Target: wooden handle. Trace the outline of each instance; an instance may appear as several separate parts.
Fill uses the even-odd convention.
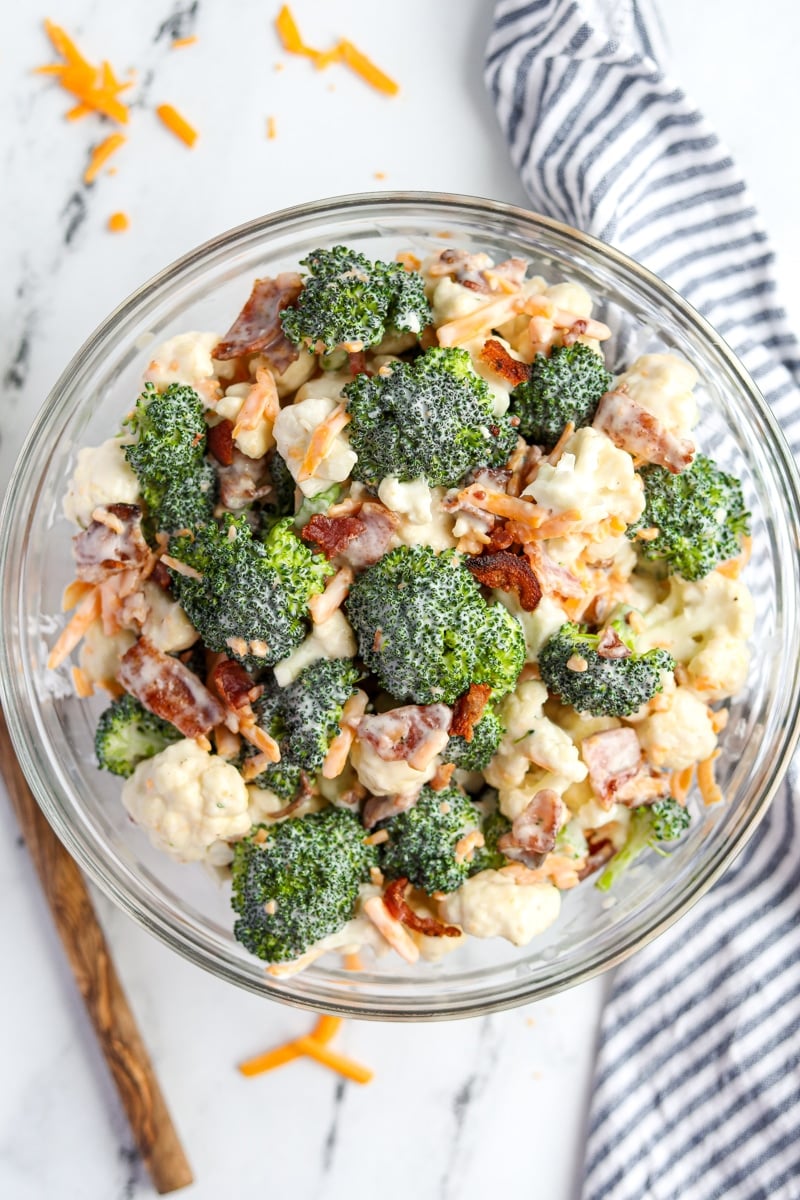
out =
[[[41,813],[16,758],[4,716],[0,711],[0,768],[74,975],[133,1132],[137,1146],[160,1195],[192,1184],[193,1176],[164,1099],[151,1062],[118,977],[82,874]]]

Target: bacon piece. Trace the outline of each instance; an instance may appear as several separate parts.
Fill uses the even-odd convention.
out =
[[[614,802],[618,788],[640,772],[642,761],[641,747],[635,732],[631,727],[620,727],[599,732],[584,738],[580,747],[581,755],[588,769],[591,786],[602,806],[609,809]]]
[[[545,591],[564,597],[583,598],[584,589],[579,579],[572,572],[556,563],[539,541],[526,541],[524,545],[524,553],[540,581]]]
[[[371,796],[366,801],[362,813],[362,823],[366,829],[371,829],[381,821],[390,819],[412,808],[417,802],[419,793],[411,793],[411,794],[380,797]]]
[[[491,695],[491,685],[473,683],[464,694],[458,697],[454,704],[452,720],[450,727],[450,736],[459,736],[468,742],[472,741],[475,726],[480,719]]]
[[[467,568],[480,583],[487,587],[516,592],[522,609],[527,612],[534,611],[541,599],[542,591],[538,578],[525,558],[503,550],[496,553],[467,558],[464,564]]]
[[[298,357],[299,351],[284,334],[280,322],[281,311],[295,304],[303,287],[302,278],[292,271],[273,278],[257,279],[249,298],[229,330],[214,350],[213,357],[218,360],[225,360],[252,353],[261,353],[276,374],[282,374]]]
[[[497,842],[498,849],[507,857],[531,868],[536,868],[541,864],[542,858],[554,848],[557,834],[560,826],[563,807],[561,799],[554,790],[547,788],[537,791],[522,813],[514,819],[511,831],[503,835]]]
[[[387,762],[406,760],[413,769],[423,771],[446,745],[453,711],[444,703],[424,706],[410,705],[396,708],[382,714],[363,715],[358,724],[357,739],[371,746],[380,759]]]
[[[590,830],[586,832],[587,843],[589,848],[589,853],[586,858],[583,866],[578,869],[578,880],[581,881],[597,871],[611,859],[617,851],[613,841],[604,832],[602,827],[598,830]]]
[[[254,684],[253,680],[240,663],[223,657],[213,668],[208,680],[227,708],[240,710],[252,703],[263,692],[263,687]]]
[[[637,458],[659,465],[674,473],[680,473],[692,463],[695,450],[693,443],[687,439],[678,437],[663,426],[659,420],[624,391],[620,390],[606,392],[600,401],[592,425],[610,438],[615,445]]]
[[[271,485],[268,481],[266,458],[253,459],[244,454],[234,444],[229,465],[221,466],[217,473],[219,482],[219,500],[223,507],[232,511],[237,511],[249,507],[253,502],[271,494]]]
[[[222,466],[228,467],[232,465],[234,448],[233,435],[233,422],[226,418],[208,429],[207,444],[209,452]]]
[[[491,369],[514,387],[529,379],[531,371],[531,366],[514,358],[499,340],[491,338],[485,342],[479,356]]]
[[[425,917],[414,911],[406,901],[405,896],[409,883],[408,879],[400,878],[390,883],[386,888],[383,895],[383,902],[391,917],[408,928],[429,937],[461,937],[461,930],[454,926],[447,925],[435,918]]]
[[[387,550],[399,521],[397,515],[377,501],[368,500],[362,503],[358,513],[358,519],[364,524],[364,529],[347,546],[345,556],[354,569],[362,569],[378,561]]]
[[[630,657],[632,652],[625,644],[614,629],[610,627],[604,630],[598,643],[597,652],[600,657],[612,660]]]
[[[191,671],[179,660],[160,651],[145,638],[140,638],[122,657],[117,674],[118,681],[150,711],[175,725],[186,738],[194,738],[207,733],[223,720],[223,709],[219,702]]]
[[[365,350],[354,352],[348,352],[348,368],[352,376],[360,374],[370,374],[367,365]]]
[[[304,540],[316,543],[329,560],[342,553],[348,544],[365,532],[367,527],[364,521],[355,516],[345,516],[332,518],[316,513],[301,531],[301,536]]]
[[[172,579],[166,566],[159,557],[155,562],[149,577],[155,583],[163,589],[168,591],[171,589]]]
[[[91,522],[87,528],[73,538],[73,552],[76,564],[76,573],[80,581],[88,583],[101,583],[113,574],[130,569],[140,570],[149,558],[149,550],[141,531],[142,512],[139,506],[119,503],[96,509]]]
[[[392,918],[387,910],[382,897],[378,896],[372,896],[364,903],[363,908],[364,915],[373,923],[384,938],[395,951],[408,962],[412,964],[418,960],[419,956],[418,948],[401,923]]]

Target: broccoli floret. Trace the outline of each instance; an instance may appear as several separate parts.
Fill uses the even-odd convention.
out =
[[[291,684],[284,688],[274,687],[268,689],[255,705],[258,721],[280,745],[281,761],[267,767],[255,780],[258,786],[270,789],[283,799],[290,800],[296,795],[303,772],[312,779],[322,766],[332,740],[338,734],[343,705],[353,693],[359,672],[352,660],[346,658],[333,660],[321,659],[307,666]]]
[[[601,874],[595,886],[605,892],[613,886],[619,877],[643,851],[649,848],[658,849],[658,843],[678,840],[690,825],[691,819],[689,812],[670,797],[647,806],[638,807],[633,812],[626,840],[624,844]]]
[[[582,827],[578,820],[573,818],[559,830],[556,838],[555,851],[558,854],[568,858],[579,859],[585,858],[589,852],[589,846]]]
[[[508,859],[497,848],[498,840],[505,834],[511,831],[511,823],[508,819],[499,809],[496,808],[483,818],[481,828],[484,838],[484,846],[475,851],[470,870],[470,876],[484,870],[498,870],[508,865]]]
[[[138,763],[159,753],[169,744],[181,739],[182,735],[174,726],[145,709],[134,697],[126,693],[113,702],[101,715],[95,734],[95,751],[100,767],[122,777],[131,777]]]
[[[345,606],[359,642],[360,654],[369,669],[376,674],[383,688],[397,700],[425,704],[438,702],[453,703],[473,682],[489,684],[498,696],[512,689],[525,660],[525,640],[520,622],[501,605],[488,606],[476,582],[453,551],[436,552],[428,546],[400,547],[389,552],[355,578]]]
[[[481,814],[465,794],[455,787],[434,791],[426,784],[413,807],[393,818],[378,824],[389,831],[389,841],[381,845],[381,869],[389,879],[405,877],[415,886],[428,893],[454,891],[472,874],[472,861],[457,852],[458,843],[469,833],[480,828]]]
[[[347,810],[331,807],[322,811],[268,826],[259,826],[234,846],[232,905],[239,917],[234,926],[234,935],[251,953],[268,962],[283,962],[298,958],[324,937],[336,932],[353,916],[360,885],[369,880],[370,868],[378,863],[375,848],[364,843],[364,830],[358,818]]]
[[[342,492],[342,484],[334,483],[326,490],[304,498],[294,518],[294,527],[300,531],[311,519],[314,515],[327,513],[328,509],[339,500]]]
[[[173,532],[183,528],[194,528],[210,519],[214,505],[217,487],[217,474],[205,458],[207,431],[201,398],[190,386],[174,383],[159,394],[152,383],[148,383],[125,423],[137,437],[137,442],[124,446],[125,456],[137,477],[149,514],[144,528],[150,537],[157,530]]]
[[[372,262],[360,253],[340,245],[331,250],[317,249],[301,262],[311,272],[295,305],[281,313],[282,326],[287,337],[296,344],[305,343],[315,350],[330,352],[342,345],[351,349],[366,348],[380,343],[388,329],[420,333],[431,321],[431,314],[424,292],[423,280],[419,274],[406,272],[399,263]]]
[[[468,771],[482,771],[488,764],[495,753],[505,730],[504,726],[492,705],[487,705],[480,719],[473,728],[472,740],[468,742],[462,736],[451,736],[442,752],[442,760],[446,763],[453,763],[460,769]]]
[[[352,476],[373,486],[390,475],[403,481],[424,478],[430,486],[454,486],[475,466],[499,466],[506,462],[517,441],[517,433],[506,417],[493,416],[492,396],[486,383],[473,370],[469,354],[463,349],[432,348],[412,362],[396,362],[386,374],[357,376],[343,391],[348,400],[350,448],[358,455]]]
[[[649,540],[637,539],[637,549],[646,559],[666,562],[669,573],[677,573],[690,582],[704,577],[720,563],[739,554],[741,550],[741,537],[749,532],[749,514],[745,509],[741,483],[737,478],[720,470],[711,458],[698,454],[689,468],[676,475],[657,465],[645,466],[640,473],[645,487],[645,509],[640,519],[627,530],[628,537],[635,538],[638,531],[653,528],[658,530],[657,536]]]
[[[600,655],[597,648],[602,634],[591,634],[582,626],[568,622],[547,640],[539,653],[539,666],[542,679],[550,691],[559,695],[563,703],[596,716],[628,716],[663,689],[662,671],[674,670],[675,662],[668,652],[662,649],[654,649],[640,655],[636,652],[627,629],[622,622],[614,622],[612,627],[631,652],[627,657],[611,658]]]
[[[527,440],[550,450],[554,447],[567,423],[571,421],[577,429],[591,423],[601,397],[610,387],[613,378],[606,369],[602,357],[587,345],[577,342],[570,346],[555,347],[548,357],[538,352],[533,362],[529,379],[516,387],[511,394],[510,413],[520,418],[519,433]]]
[[[272,492],[268,503],[264,504],[264,509],[272,518],[290,516],[294,515],[295,507],[295,495],[296,483],[285,461],[278,452],[274,449],[269,465],[269,473]]]
[[[324,560],[314,554],[290,531],[291,517],[275,524],[263,544],[254,539],[246,516],[234,517],[228,513],[220,525],[213,522],[191,534],[171,538],[169,554],[198,573],[197,577],[169,568],[175,593],[208,649],[229,652],[250,671],[273,664],[287,656],[305,637],[309,598],[323,589],[325,576],[332,570]]]

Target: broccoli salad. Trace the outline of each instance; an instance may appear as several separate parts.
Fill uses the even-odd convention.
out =
[[[231,884],[234,935],[276,975],[292,973],[330,950],[392,952],[409,962],[433,960],[471,936],[526,944],[557,919],[562,894],[587,879],[606,892],[635,858],[680,838],[689,825],[694,779],[705,803],[721,798],[712,767],[729,700],[745,685],[754,606],[740,575],[750,547],[741,483],[694,447],[696,370],[671,353],[645,354],[614,375],[602,351],[612,331],[592,315],[592,298],[581,285],[533,275],[531,263],[453,248],[381,263],[338,245],[312,252],[297,271],[260,279],[227,334],[184,332],[159,347],[147,369],[141,393],[113,439],[80,451],[63,509],[74,525],[75,574],[63,606],[74,610],[51,652],[50,668],[70,664],[77,695],[111,694],[94,739],[99,767],[120,777],[123,806],[159,850],[182,862],[202,862]]]

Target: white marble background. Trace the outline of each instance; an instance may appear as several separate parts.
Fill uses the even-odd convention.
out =
[[[68,358],[105,314],[151,273],[212,234],[266,211],[314,197],[383,187],[448,190],[524,202],[481,85],[481,60],[492,8],[488,0],[408,0],[394,6],[367,0],[296,0],[293,11],[313,45],[348,35],[403,84],[401,97],[386,101],[338,67],[318,75],[308,62],[282,59],[270,25],[278,0],[144,0],[123,4],[85,0],[55,0],[46,12],[24,2],[6,5],[0,78],[2,214],[0,222],[0,375],[4,380],[0,444],[0,488],[4,486],[31,419]],[[98,896],[98,909],[197,1176],[191,1198],[357,1200],[377,1192],[423,1200],[476,1200],[495,1190],[557,1200],[575,1197],[602,986],[598,981],[527,1009],[469,1022],[414,1027],[349,1023],[339,1044],[377,1071],[369,1088],[343,1083],[318,1066],[303,1061],[256,1080],[243,1080],[233,1068],[239,1059],[309,1029],[310,1017],[231,989],[176,957]],[[11,1200],[140,1200],[155,1195],[140,1166],[5,799],[0,795],[0,960],[3,964],[0,1033],[0,1195]],[[785,303],[800,316],[797,123],[800,118],[796,49],[800,36],[800,8],[790,0],[663,0],[675,71],[715,121],[745,170],[778,250]],[[87,189],[80,181],[97,123],[63,123],[68,98],[30,68],[51,58],[39,15],[64,23],[91,58],[139,70],[130,141],[114,160],[118,171]],[[167,100],[197,122],[202,138],[191,154],[162,131],[150,108]],[[117,208],[131,215],[130,232],[107,234],[104,221]],[[173,52],[170,38],[197,32],[198,45]],[[266,116],[276,117],[278,138],[265,140]]]

